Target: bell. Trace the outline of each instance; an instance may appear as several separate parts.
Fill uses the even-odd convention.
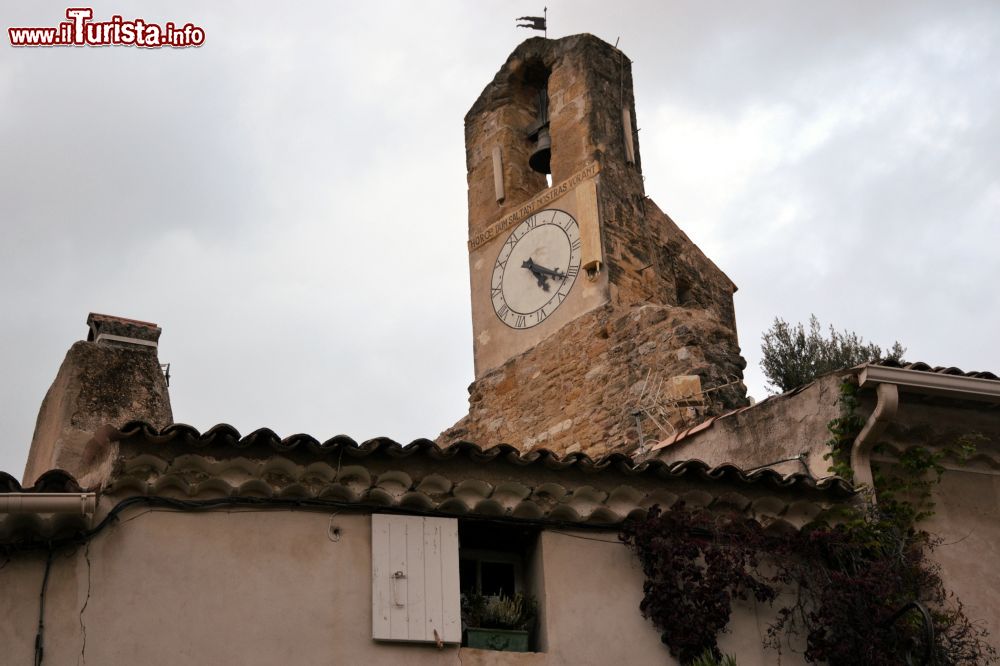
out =
[[[548,126],[543,126],[538,130],[535,147],[529,158],[529,165],[534,171],[545,174],[551,174],[550,162],[551,154],[551,139]]]

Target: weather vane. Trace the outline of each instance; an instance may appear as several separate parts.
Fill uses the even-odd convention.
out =
[[[543,7],[543,17],[522,16],[516,19],[518,21],[526,21],[526,23],[518,23],[517,27],[525,28],[542,31],[544,32],[544,35],[547,39],[547,7]]]

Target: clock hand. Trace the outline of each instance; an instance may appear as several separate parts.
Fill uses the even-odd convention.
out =
[[[538,285],[542,290],[547,292],[549,290],[548,279],[549,270],[534,263],[532,259],[530,258],[522,263],[522,267],[528,269],[534,276]]]
[[[537,277],[546,276],[559,279],[563,279],[567,276],[558,270],[549,269],[535,263],[530,258],[522,263],[522,267],[527,268]]]
[[[536,271],[532,271],[538,285],[542,290],[547,292],[549,290],[549,286],[547,280],[547,276],[542,273]]]

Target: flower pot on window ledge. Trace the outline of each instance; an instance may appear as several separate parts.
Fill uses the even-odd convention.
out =
[[[504,595],[494,596],[486,596],[476,593],[462,595],[462,618],[466,631],[467,643],[469,647],[502,651],[528,652],[529,648],[529,631],[533,627],[537,612],[537,605],[533,597],[520,593],[510,597]]]
[[[487,628],[471,628],[467,628],[467,647],[500,651],[523,652],[529,652],[529,632],[525,630],[518,630]]]

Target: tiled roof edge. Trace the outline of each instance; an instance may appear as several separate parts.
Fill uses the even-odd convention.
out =
[[[478,463],[489,463],[501,460],[517,466],[539,465],[552,470],[574,469],[583,473],[597,473],[613,469],[628,475],[648,475],[663,478],[699,478],[710,481],[723,481],[762,485],[777,489],[813,489],[842,496],[853,495],[855,490],[848,481],[838,477],[817,480],[806,474],[782,475],[774,470],[764,469],[747,473],[732,463],[712,467],[700,460],[679,461],[670,463],[655,459],[636,463],[627,454],[613,453],[595,460],[581,452],[561,456],[547,449],[536,449],[522,454],[515,446],[503,443],[486,448],[467,441],[459,441],[442,448],[429,439],[416,439],[405,446],[389,438],[375,438],[360,443],[345,435],[339,435],[322,442],[309,435],[297,434],[282,438],[270,429],[262,428],[243,436],[230,424],[218,424],[202,433],[187,424],[172,424],[159,431],[147,422],[129,422],[119,430],[116,438],[122,440],[140,438],[152,443],[176,443],[190,448],[193,452],[215,450],[241,451],[264,446],[281,454],[303,449],[316,456],[345,455],[345,460],[363,458],[378,453],[392,458],[425,457],[435,460],[447,460],[460,455]]]
[[[949,375],[962,376],[973,378],[1000,381],[1000,376],[988,371],[964,371],[959,368],[951,366],[933,366],[927,363],[919,361],[915,362],[901,362],[889,360],[884,360],[858,366],[852,370],[859,370],[866,365],[880,366],[887,367]]]
[[[40,476],[32,486],[23,488],[18,480],[8,473],[0,471],[0,493],[58,493],[62,492],[69,493],[79,493],[83,490],[72,475],[62,469],[53,469],[47,471]]]

